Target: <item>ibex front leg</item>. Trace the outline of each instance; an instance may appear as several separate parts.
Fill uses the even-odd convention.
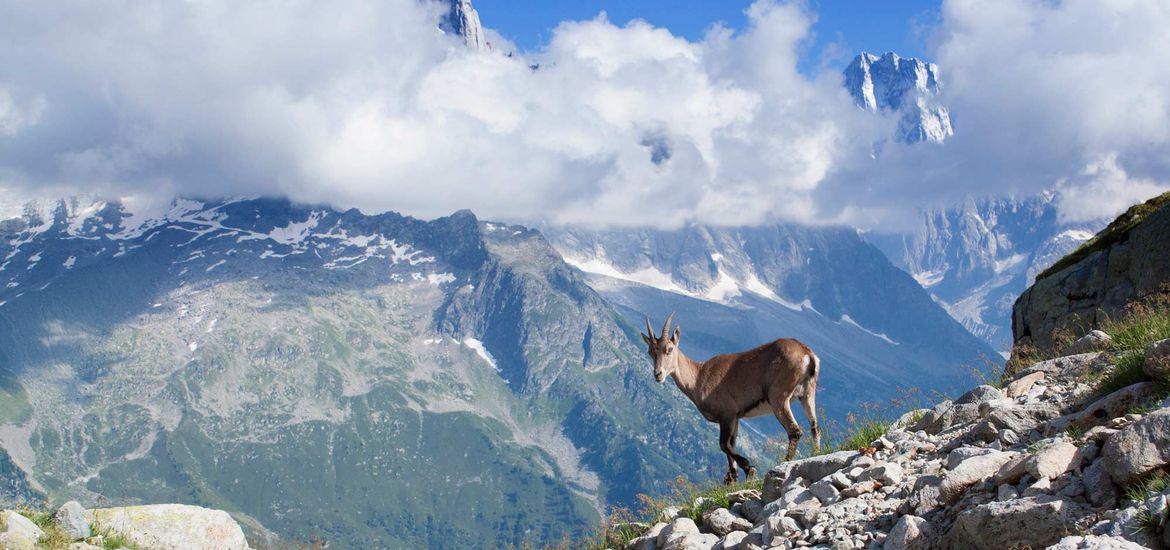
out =
[[[719,422],[720,428],[719,440],[721,450],[726,454],[728,465],[728,470],[724,479],[725,484],[730,484],[735,483],[738,479],[736,467],[736,461],[732,441],[734,434],[734,425],[736,421],[728,421],[724,420]]]

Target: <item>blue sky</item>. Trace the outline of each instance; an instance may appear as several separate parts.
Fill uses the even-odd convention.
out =
[[[549,39],[552,30],[560,21],[591,19],[604,10],[612,22],[623,24],[634,19],[642,19],[693,40],[701,37],[707,28],[718,22],[739,30],[745,23],[744,11],[751,1],[693,0],[474,0],[485,26],[493,28],[525,50],[537,49]],[[904,56],[924,56],[929,28],[939,17],[940,0],[907,0],[885,1],[863,0],[812,0],[807,3],[817,17],[814,42],[804,51],[803,68],[817,67],[823,61],[842,66],[858,52],[864,50],[876,53],[892,50]]]

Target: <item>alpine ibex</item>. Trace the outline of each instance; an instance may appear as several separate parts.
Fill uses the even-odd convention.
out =
[[[738,481],[736,464],[741,468],[750,480],[756,473],[749,460],[734,451],[740,419],[774,413],[786,431],[789,441],[785,461],[793,458],[803,433],[791,410],[791,400],[798,397],[808,420],[816,449],[820,447],[820,433],[816,414],[815,395],[819,373],[819,359],[811,349],[795,339],[780,339],[743,352],[718,355],[703,362],[697,362],[686,357],[678,347],[682,332],[678,327],[670,334],[673,313],[666,319],[660,337],[655,337],[648,317],[646,321],[647,333],[641,335],[648,346],[648,352],[654,363],[654,377],[661,384],[671,375],[679,389],[689,398],[708,421],[720,424],[720,447],[729,460],[725,483]]]

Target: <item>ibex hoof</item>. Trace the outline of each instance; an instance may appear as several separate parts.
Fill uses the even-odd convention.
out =
[[[728,485],[732,484],[737,482],[737,474],[734,472],[728,472],[725,476],[724,483]]]
[[[757,471],[755,467],[749,467],[746,472],[747,479],[752,479],[756,477],[757,473]]]

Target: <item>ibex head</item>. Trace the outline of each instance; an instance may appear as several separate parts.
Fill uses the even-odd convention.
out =
[[[661,383],[677,369],[679,354],[677,347],[681,336],[681,330],[676,327],[673,334],[670,334],[670,326],[673,316],[672,312],[664,323],[660,337],[655,337],[648,317],[646,321],[646,333],[641,335],[648,347],[648,352],[654,364],[654,375],[657,382]]]

